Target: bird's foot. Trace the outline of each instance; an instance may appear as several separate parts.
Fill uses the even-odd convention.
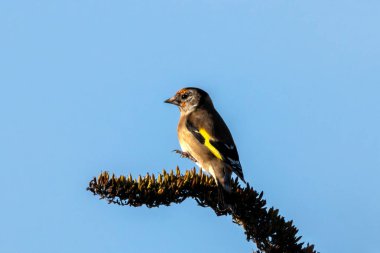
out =
[[[183,158],[187,158],[191,160],[196,163],[197,161],[196,159],[187,152],[183,152],[179,150],[173,150],[173,152],[177,152],[175,153],[180,154],[180,157]]]

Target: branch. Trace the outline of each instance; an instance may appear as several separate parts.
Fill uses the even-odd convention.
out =
[[[155,178],[155,175],[148,174],[144,177],[139,176],[136,181],[130,174],[127,179],[124,175],[116,178],[113,174],[111,178],[107,172],[101,173],[98,178],[91,180],[87,189],[97,195],[102,199],[107,199],[109,203],[132,206],[136,207],[145,205],[149,208],[156,207],[163,205],[168,206],[173,203],[180,203],[189,197],[195,199],[200,206],[212,208],[217,216],[226,215],[231,215],[234,223],[241,225],[245,229],[246,240],[251,240],[256,244],[258,249],[257,253],[317,253],[314,249],[314,245],[307,244],[304,248],[302,243],[298,243],[302,236],[297,236],[298,229],[294,226],[292,221],[285,221],[284,217],[279,215],[279,210],[272,208],[266,209],[266,201],[262,199],[263,191],[259,195],[248,183],[246,188],[242,188],[239,184],[237,179],[231,182],[231,186],[232,190],[229,198],[233,208],[223,209],[218,204],[218,193],[217,186],[213,178],[202,173],[202,169],[197,173],[194,167],[191,171],[187,171],[182,176],[177,166],[176,172],[170,171],[168,174],[165,170]]]

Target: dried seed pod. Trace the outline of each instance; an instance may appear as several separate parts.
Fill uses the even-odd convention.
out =
[[[298,243],[301,237],[296,235],[298,231],[291,221],[286,222],[284,217],[280,216],[278,209],[266,207],[266,202],[263,198],[263,191],[259,195],[248,183],[244,189],[239,184],[237,179],[231,181],[231,187],[232,191],[230,201],[232,201],[233,211],[220,204],[215,180],[212,176],[205,174],[201,171],[197,172],[194,167],[191,171],[187,171],[182,176],[177,165],[175,174],[173,170],[168,173],[164,169],[162,174],[158,174],[156,183],[155,176],[148,173],[143,179],[140,175],[135,181],[130,174],[127,179],[124,176],[116,177],[104,171],[98,177],[91,180],[87,189],[105,199],[110,203],[115,203],[121,205],[138,206],[145,205],[150,208],[162,205],[169,205],[173,203],[180,203],[190,197],[195,199],[200,206],[212,208],[218,216],[231,214],[234,222],[240,224],[244,229],[248,240],[254,241],[257,245],[257,253],[271,252],[316,253],[313,245],[302,246],[304,243]]]
[[[140,175],[139,174],[138,179],[137,181],[139,185],[141,185],[142,179]]]
[[[162,176],[160,173],[158,176],[157,182],[160,184],[162,183]]]

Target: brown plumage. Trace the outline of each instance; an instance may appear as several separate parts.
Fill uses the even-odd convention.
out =
[[[171,98],[164,101],[178,106],[181,114],[178,126],[178,137],[182,151],[184,156],[189,156],[195,160],[199,167],[209,172],[215,179],[217,184],[222,187],[225,191],[230,192],[230,182],[232,172],[236,174],[243,182],[245,182],[236,146],[229,130],[227,126],[215,108],[209,95],[204,91],[198,88],[182,88]]]

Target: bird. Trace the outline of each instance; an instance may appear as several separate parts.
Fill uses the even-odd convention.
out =
[[[243,173],[237,149],[229,129],[223,119],[217,111],[208,93],[200,88],[192,87],[185,87],[176,92],[174,96],[163,102],[175,105],[179,108],[180,114],[177,131],[180,146],[182,151],[174,150],[182,156],[193,160],[202,169],[210,173],[215,180],[218,187],[219,193],[224,192],[231,193],[231,176],[233,172],[246,184]]]

